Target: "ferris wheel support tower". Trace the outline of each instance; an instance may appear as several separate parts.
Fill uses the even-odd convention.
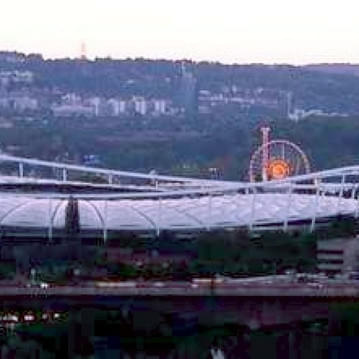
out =
[[[267,171],[269,160],[269,147],[268,149],[269,137],[270,127],[266,126],[262,126],[264,127],[261,127],[262,139],[263,155],[262,160],[262,178],[263,182],[268,180]]]

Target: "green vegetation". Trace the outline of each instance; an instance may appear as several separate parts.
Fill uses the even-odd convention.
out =
[[[149,252],[155,249],[161,252],[176,254],[187,254],[189,261],[177,263],[170,263],[165,267],[157,264],[143,265],[139,267],[134,264],[131,271],[128,264],[124,267],[130,274],[129,278],[137,277],[171,279],[183,279],[195,276],[212,276],[217,274],[236,276],[260,275],[281,273],[287,269],[295,269],[302,272],[316,272],[316,241],[320,239],[343,238],[353,237],[357,232],[357,223],[354,219],[342,218],[337,218],[330,226],[319,229],[313,233],[299,232],[286,233],[282,232],[265,232],[254,236],[244,231],[235,231],[231,232],[223,231],[202,233],[197,238],[190,240],[174,240],[163,234],[164,238],[152,241],[132,239],[131,241],[119,239],[118,242],[120,246]],[[112,276],[117,274],[123,278],[127,278],[122,265],[113,265]]]
[[[205,235],[199,242],[198,257],[193,264],[193,269],[199,273],[210,274],[220,273],[234,276],[243,275],[275,274],[289,268],[295,268],[301,271],[311,271],[315,270],[315,240],[310,236],[304,236],[297,238],[291,238],[287,235],[280,233],[275,233],[271,234],[266,234],[257,239],[252,239],[248,237],[241,238],[229,237],[224,234],[218,234],[214,239],[209,235]]]
[[[159,238],[139,238],[129,233],[118,238],[112,237],[105,246],[99,243],[91,246],[80,244],[77,231],[71,239],[68,232],[65,244],[39,245],[22,245],[14,248],[15,263],[3,263],[0,267],[0,274],[3,279],[12,277],[17,272],[29,277],[30,268],[36,268],[36,280],[54,283],[64,283],[71,281],[98,279],[130,279],[141,278],[147,280],[155,279],[172,280],[184,280],[200,276],[213,276],[217,274],[227,275],[236,277],[282,273],[289,268],[302,272],[316,272],[316,241],[320,239],[343,238],[351,238],[357,234],[357,222],[353,219],[339,217],[328,226],[317,229],[314,233],[303,232],[266,232],[254,234],[244,231],[215,231],[199,233],[196,237],[189,239],[177,239],[169,233],[163,232]]]
[[[13,278],[16,272],[16,268],[15,263],[12,263],[0,262],[0,280],[11,279]]]
[[[0,141],[2,149],[18,147],[17,155],[53,160],[65,153],[69,153],[71,158],[80,160],[86,154],[97,154],[103,162],[103,166],[127,170],[149,171],[154,168],[161,174],[175,174],[208,178],[210,174],[208,168],[217,167],[219,176],[226,179],[243,180],[247,178],[250,155],[260,143],[259,128],[260,120],[252,123],[233,114],[222,118],[202,119],[190,123],[182,120],[158,119],[147,124],[139,120],[131,130],[132,121],[128,120],[112,122],[101,119],[86,122],[61,119],[52,121],[45,127],[38,124],[18,124],[15,128],[3,129],[0,133]],[[271,137],[287,139],[299,145],[308,156],[313,170],[328,169],[357,163],[359,123],[358,117],[325,119],[311,118],[295,123],[291,121],[276,119],[271,122],[272,130]]]

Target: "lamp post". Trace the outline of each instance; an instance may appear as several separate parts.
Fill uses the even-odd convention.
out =
[[[33,286],[35,284],[36,278],[36,270],[35,268],[31,268],[30,273],[30,282]]]

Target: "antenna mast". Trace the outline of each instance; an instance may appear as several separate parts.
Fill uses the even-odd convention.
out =
[[[83,42],[81,44],[80,59],[83,60],[87,60],[87,49],[86,44],[87,43]]]

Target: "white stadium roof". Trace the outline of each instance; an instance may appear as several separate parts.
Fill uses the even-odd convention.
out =
[[[147,199],[141,200],[122,199],[118,200],[78,200],[80,227],[84,230],[112,230],[116,231],[131,230],[135,231],[188,230],[202,230],[218,228],[258,226],[289,222],[311,220],[313,216],[317,218],[341,215],[354,215],[358,209],[358,201],[354,199],[347,199],[331,196],[320,196],[300,194],[292,194],[290,200],[287,194],[277,193],[264,193],[260,194],[242,194],[192,198],[152,200]],[[64,199],[42,199],[7,195],[0,198],[0,226],[5,227],[28,228],[46,228],[61,229],[65,227],[66,208],[68,200]]]

